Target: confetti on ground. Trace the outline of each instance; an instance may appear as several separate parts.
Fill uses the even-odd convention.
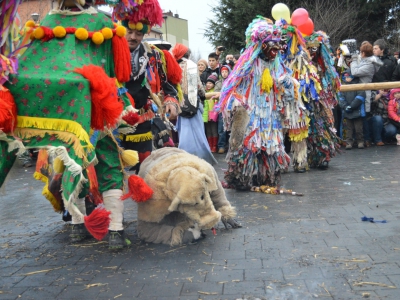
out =
[[[356,282],[352,284],[354,285],[352,286],[357,286],[370,285],[383,287],[390,288],[398,288],[395,286],[390,286],[386,284],[382,283],[372,282]]]
[[[25,274],[19,275],[22,276],[28,276],[38,274],[40,273],[44,273],[50,271],[60,269],[64,267],[59,267],[57,268],[49,269],[37,271],[31,272]]]
[[[211,293],[207,292],[198,291],[199,294],[208,295],[217,295],[219,294],[215,292]]]
[[[87,287],[84,289],[88,289],[92,287],[96,287],[101,286],[108,285],[108,283],[92,283],[94,284],[90,284],[84,285]]]

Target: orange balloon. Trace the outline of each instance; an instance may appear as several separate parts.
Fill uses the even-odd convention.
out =
[[[314,24],[313,22],[309,17],[308,20],[304,23],[303,24],[298,26],[298,28],[300,31],[302,33],[306,35],[311,35],[313,33],[314,29]]]

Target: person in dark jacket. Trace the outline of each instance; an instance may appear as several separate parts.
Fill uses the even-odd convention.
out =
[[[343,111],[345,121],[346,139],[346,150],[351,150],[353,143],[353,136],[355,135],[356,142],[359,149],[364,148],[363,133],[363,121],[362,119],[365,115],[365,99],[366,95],[365,91],[351,91],[347,92],[342,92],[340,96],[339,104]],[[354,84],[359,83],[359,79],[352,76],[350,70],[348,70],[343,73],[343,84]]]
[[[373,83],[378,82],[392,81],[392,76],[397,66],[397,62],[395,58],[392,56],[388,54],[388,50],[385,41],[382,39],[378,39],[378,40],[374,42],[373,48],[373,52],[375,56],[379,58],[383,63],[383,66],[380,67],[378,71],[374,74],[372,81]]]
[[[219,55],[215,52],[211,52],[208,57],[208,61],[209,67],[201,74],[200,79],[203,85],[205,86],[206,83],[208,78],[212,73],[216,73],[218,76],[219,78],[220,72],[220,67],[218,59],[219,59]]]

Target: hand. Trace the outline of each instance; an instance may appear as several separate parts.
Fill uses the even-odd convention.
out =
[[[168,118],[171,119],[175,119],[177,116],[177,109],[176,104],[175,104],[171,102],[170,102],[166,104],[165,109],[165,113],[169,115]]]
[[[227,230],[228,228],[229,230],[228,223],[231,227],[232,228],[237,229],[235,228],[240,228],[243,226],[239,224],[236,220],[232,218],[227,218],[229,219],[222,218],[221,220]]]
[[[345,109],[346,112],[351,113],[352,111],[352,110],[351,106],[347,106]]]

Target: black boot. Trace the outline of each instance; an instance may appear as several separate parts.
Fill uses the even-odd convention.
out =
[[[119,231],[115,231],[109,230],[109,249],[121,249],[125,247],[129,247],[131,245],[131,241],[128,239],[123,230]]]
[[[81,224],[72,224],[72,227],[70,235],[69,235],[71,239],[71,242],[79,242],[86,239],[91,237],[90,233],[88,231],[84,225],[83,223]]]

